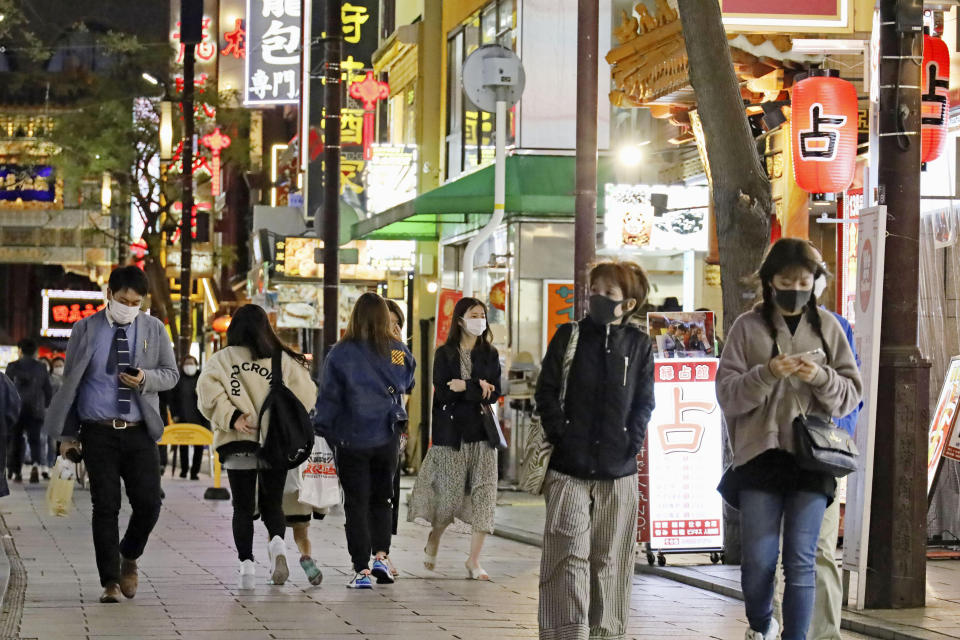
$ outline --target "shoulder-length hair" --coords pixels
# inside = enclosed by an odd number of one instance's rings
[[[239,308],[233,317],[227,331],[227,338],[228,346],[240,346],[248,348],[256,359],[270,358],[278,349],[284,351],[302,365],[306,366],[306,359],[304,355],[296,352],[280,340],[271,326],[266,313],[261,307],[253,304],[248,304]]]
[[[482,308],[485,318],[487,318],[487,327],[481,336],[478,336],[474,350],[484,350],[492,348],[492,333],[489,326],[488,311],[486,305],[478,299],[470,297],[462,298],[456,303],[451,321],[451,327],[446,340],[445,345],[459,346],[463,335],[462,321],[467,313],[474,308],[478,306]]]
[[[354,307],[343,340],[366,344],[376,352],[389,358],[392,344],[394,340],[390,327],[389,309],[384,299],[375,293],[368,292],[361,295]]]
[[[589,281],[591,285],[598,280],[604,280],[615,284],[620,287],[625,300],[633,299],[636,303],[632,309],[624,312],[622,323],[626,324],[633,315],[637,314],[646,302],[650,289],[649,280],[643,268],[634,262],[617,260],[600,262],[594,265],[589,274]]]

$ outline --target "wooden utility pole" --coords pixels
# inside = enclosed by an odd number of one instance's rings
[[[582,318],[587,310],[588,288],[588,270],[596,255],[597,181],[598,77],[598,51],[599,11],[598,0],[579,0],[578,15],[576,145],[574,278],[575,284],[575,319]]]
[[[323,332],[323,350],[325,355],[339,339],[338,323],[339,313],[339,225],[341,126],[341,66],[343,31],[341,12],[341,0],[327,0],[324,39],[324,83],[323,95],[324,113],[323,117],[324,127],[324,174],[322,221],[318,220],[314,224],[322,224],[324,249],[323,254],[323,307],[324,311]]]
[[[921,67],[910,56],[920,55],[923,40],[918,18],[915,31],[900,32],[898,18],[910,13],[911,7],[919,17],[914,1],[880,0],[879,131],[878,200],[888,210],[879,375],[876,428],[873,484],[865,606],[872,608],[922,607],[925,603],[926,571],[927,451],[929,416],[929,363],[924,361],[918,347],[920,231],[920,171]]]
[[[714,0],[678,0],[679,9],[689,62],[689,76],[696,95],[698,113],[702,122],[709,165],[720,258],[725,334],[740,314],[752,308],[756,300],[756,290],[750,278],[760,266],[770,238],[770,220],[774,210],[769,180],[762,166],[746,116],[718,2]],[[739,513],[725,507],[725,562],[740,563]]]

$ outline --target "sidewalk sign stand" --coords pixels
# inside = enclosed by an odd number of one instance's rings
[[[204,494],[204,500],[230,500],[229,490],[221,486],[221,468],[219,457],[213,449],[213,432],[200,425],[191,423],[175,423],[166,427],[162,437],[158,444],[179,446],[184,445],[205,446],[209,447],[211,462],[211,471],[215,485],[207,489]]]

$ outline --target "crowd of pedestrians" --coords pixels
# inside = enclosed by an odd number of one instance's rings
[[[342,493],[347,548],[354,573],[347,586],[358,590],[394,583],[401,574],[389,555],[399,516],[399,475],[406,441],[408,396],[413,391],[416,362],[403,340],[403,311],[396,303],[369,292],[358,298],[343,336],[325,357],[317,385],[306,357],[282,343],[261,306],[247,305],[236,310],[226,334],[227,345],[200,364],[192,355],[177,364],[163,323],[139,310],[148,290],[146,275],[136,267],[121,267],[110,275],[105,309],[75,324],[65,356],[42,365],[33,340],[20,341],[20,357],[0,377],[0,448],[8,472],[0,477],[0,496],[8,493],[6,479],[20,482],[28,445],[33,482],[57,453],[86,462],[93,507],[93,537],[104,603],[136,596],[138,563],[161,511],[161,453],[156,444],[168,423],[192,423],[213,430],[213,448],[227,474],[232,492],[232,532],[238,555],[238,588],[255,587],[254,524],[260,518],[267,532],[270,584],[283,584],[290,575],[284,531],[291,527],[303,570],[312,585],[324,578],[313,557],[307,528],[327,513],[299,495],[300,469],[262,455],[270,430],[289,435],[284,421],[271,425],[273,394],[285,389],[317,438],[331,448]],[[719,488],[725,500],[740,510],[743,536],[742,581],[751,640],[804,640],[815,617],[814,640],[839,637],[839,588],[833,556],[837,535],[836,479],[800,465],[795,446],[797,415],[818,414],[837,421],[852,433],[862,389],[848,325],[816,303],[828,276],[819,253],[806,241],[783,239],[771,247],[757,274],[762,302],[735,322],[726,339],[717,374],[717,394],[734,447],[734,459]],[[589,311],[583,319],[560,327],[547,348],[534,396],[545,445],[550,447],[542,486],[547,506],[540,574],[539,625],[542,639],[624,638],[629,617],[638,494],[636,456],[643,445],[654,406],[653,343],[636,321],[651,286],[641,267],[629,262],[604,262],[589,272]],[[429,524],[423,567],[435,571],[443,533],[456,519],[472,527],[471,547],[463,566],[469,579],[491,580],[480,561],[485,537],[494,531],[499,455],[490,425],[502,394],[501,362],[482,300],[466,297],[455,304],[450,332],[433,359],[432,441],[409,499],[407,521]],[[203,448],[180,448],[180,477],[199,478]],[[124,535],[120,537],[121,480],[133,510]],[[781,556],[784,588],[781,616],[775,585]],[[688,340],[705,340],[695,331]]]

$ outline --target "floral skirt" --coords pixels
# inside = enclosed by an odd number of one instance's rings
[[[456,519],[471,525],[474,531],[492,534],[494,530],[498,472],[498,451],[485,442],[462,443],[460,451],[448,446],[434,446],[429,449],[422,465],[409,501],[407,518],[409,522],[425,521],[435,527],[449,526]]]

